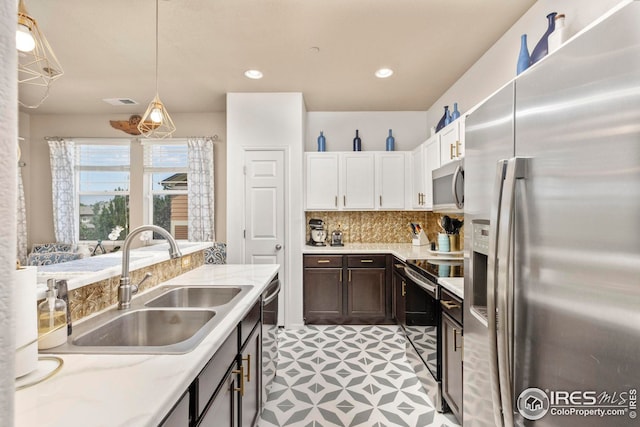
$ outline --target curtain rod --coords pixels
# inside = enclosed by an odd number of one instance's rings
[[[65,136],[61,137],[55,136],[46,136],[44,139],[47,141],[53,140],[68,139],[72,140],[77,139],[96,139],[119,140],[128,140],[135,139],[146,140],[146,138],[137,136],[125,137],[93,137]],[[221,140],[217,134],[212,135],[214,136],[195,136],[181,137],[167,138],[163,140],[169,141],[178,139],[201,138],[211,138],[213,142],[220,142]],[[150,139],[153,140],[153,138]]]

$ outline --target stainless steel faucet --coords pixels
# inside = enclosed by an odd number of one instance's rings
[[[148,272],[143,279],[136,285],[130,284],[129,269],[129,262],[131,241],[133,237],[145,231],[151,231],[162,235],[168,242],[170,246],[169,253],[171,258],[178,258],[182,255],[173,236],[163,228],[153,225],[142,225],[131,231],[126,237],[123,244],[122,271],[118,289],[118,309],[122,310],[130,308],[132,295],[137,293],[139,285],[152,275]]]

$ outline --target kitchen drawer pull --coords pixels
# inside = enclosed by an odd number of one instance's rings
[[[316,263],[320,264],[324,264],[332,262],[330,261],[332,260],[321,259],[316,261],[318,262]]]
[[[371,259],[363,259],[362,258],[361,263],[372,263],[375,261]]]
[[[247,371],[245,377],[247,378],[247,382],[250,382],[251,380],[251,355],[249,354],[248,353],[247,357],[242,359],[243,361],[247,361]]]
[[[460,307],[461,306],[457,303],[453,301],[445,300],[441,300],[441,305],[447,309],[449,310],[454,309],[459,309]]]
[[[402,284],[402,288],[401,293],[402,297],[406,296],[406,283],[403,279]]]
[[[240,376],[240,387],[238,388],[234,388],[234,391],[239,391],[241,396],[244,396],[244,389],[245,391],[244,382],[244,367],[245,366],[241,365],[239,370],[233,370],[232,373],[235,374],[239,374]]]

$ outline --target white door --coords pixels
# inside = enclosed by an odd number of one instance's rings
[[[280,279],[285,280],[282,276],[286,270],[285,265],[285,250],[284,243],[285,239],[284,172],[284,161],[285,153],[281,150],[262,150],[258,151],[245,151],[245,245],[244,262],[251,264],[281,264]]]

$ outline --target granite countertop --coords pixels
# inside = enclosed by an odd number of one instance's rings
[[[462,255],[448,255],[431,251],[428,246],[415,246],[410,243],[346,243],[343,247],[333,246],[313,246],[305,245],[303,248],[303,254],[355,254],[370,253],[391,254],[401,260],[406,261],[410,259],[438,259],[442,260],[451,259],[462,259]],[[437,282],[461,298],[464,298],[464,291],[463,278],[440,278]]]
[[[211,333],[191,352],[178,355],[140,355],[68,354],[60,355],[64,362],[62,369],[51,378],[31,387],[15,392],[15,425],[22,427],[81,427],[102,426],[106,427],[157,426],[220,346],[231,331],[247,313],[278,271],[279,265],[205,265],[163,283],[162,285],[249,285],[253,287]]]
[[[116,276],[121,275],[122,251],[118,251],[102,255],[56,264],[37,267],[38,298],[44,298],[44,292],[46,288],[46,282],[48,278],[67,279],[68,290],[76,289],[80,287]],[[130,250],[130,271],[146,267],[170,259],[168,242],[152,245]],[[212,242],[185,242],[181,241],[177,244],[184,256],[211,247]]]

